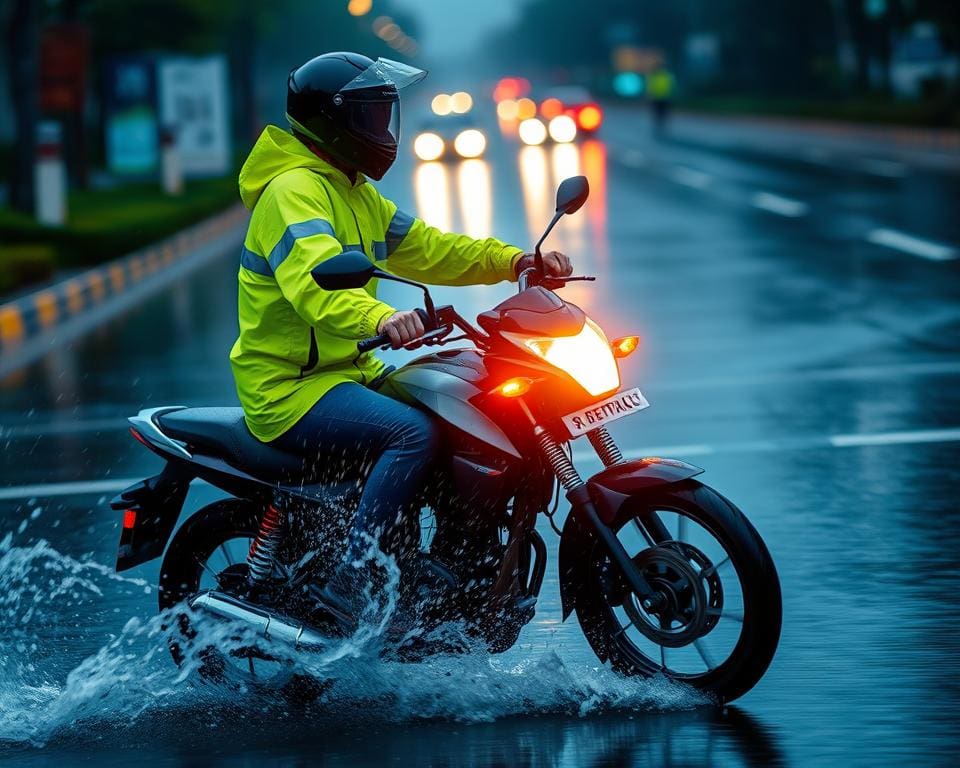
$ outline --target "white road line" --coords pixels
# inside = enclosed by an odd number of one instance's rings
[[[759,191],[752,196],[751,203],[754,207],[779,215],[792,218],[798,218],[806,215],[810,209],[806,203],[765,191]]]
[[[670,176],[672,180],[684,186],[696,189],[704,189],[712,183],[713,177],[708,174],[698,170],[683,166],[674,166],[670,171]]]
[[[860,163],[860,167],[870,174],[886,178],[903,178],[906,174],[906,166],[902,163],[896,161],[870,158],[865,158]]]
[[[905,445],[912,444],[953,442],[960,441],[960,428],[952,428],[950,429],[906,431],[866,434],[858,434],[836,435],[830,437],[829,442],[834,447],[858,447],[882,445]]]
[[[688,444],[668,446],[623,447],[624,453],[630,456],[660,456],[682,458],[728,453],[751,453],[830,448],[841,448],[960,442],[960,427],[931,430],[917,430],[856,434],[841,434],[824,437],[807,437],[712,444]],[[122,490],[143,478],[118,478],[114,479],[0,487],[0,501],[107,493]],[[584,461],[599,461],[591,450],[579,447],[573,452],[576,459]]]
[[[948,245],[927,240],[892,229],[880,228],[870,231],[866,236],[866,240],[871,243],[901,251],[916,256],[936,261],[945,261],[957,258],[958,254],[957,249]]]
[[[805,370],[787,370],[750,373],[727,377],[668,379],[652,381],[647,388],[654,393],[708,391],[720,388],[742,388],[783,383],[797,384],[809,382],[813,383],[881,381],[907,377],[948,376],[960,374],[960,359],[914,363],[868,366],[852,366]],[[0,424],[0,440],[25,439],[55,435],[100,432],[115,435],[124,440],[128,439],[127,430],[128,424],[125,418],[118,416],[114,418],[99,418],[77,419],[68,422],[62,421],[62,417],[49,420],[39,420],[10,425]],[[132,414],[141,408],[139,404],[126,406],[126,411]]]
[[[95,494],[120,491],[144,478],[117,478],[115,479],[42,484],[0,487],[0,500],[9,500]]]

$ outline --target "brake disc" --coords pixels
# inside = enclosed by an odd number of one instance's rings
[[[676,647],[687,645],[708,632],[716,623],[719,611],[713,617],[714,609],[722,606],[722,593],[715,575],[702,576],[702,571],[710,567],[710,561],[696,548],[683,542],[670,541],[638,553],[632,560],[655,591],[655,597],[644,606],[636,595],[631,593],[622,606],[635,627],[646,637],[661,646]]]

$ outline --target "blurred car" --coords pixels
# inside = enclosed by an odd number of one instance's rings
[[[600,127],[603,121],[603,113],[598,103],[586,88],[579,86],[562,86],[550,90],[544,93],[539,105],[539,113],[548,125],[559,116],[565,115],[571,118],[575,124],[577,135],[591,134],[596,132]],[[551,137],[555,131],[551,131]]]
[[[422,122],[413,142],[413,150],[418,159],[426,162],[444,159],[466,159],[482,157],[487,147],[487,137],[477,122],[467,114],[450,114],[428,118]]]

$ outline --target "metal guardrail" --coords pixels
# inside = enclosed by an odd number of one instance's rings
[[[12,301],[0,305],[0,354],[16,351],[17,347],[88,311],[95,309],[124,294],[160,271],[185,261],[196,251],[244,224],[248,215],[243,206],[236,206],[164,240]]]

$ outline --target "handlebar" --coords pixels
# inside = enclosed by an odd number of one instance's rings
[[[357,347],[359,353],[365,353],[391,343],[390,336],[386,333],[381,333],[376,336],[365,339],[358,342]],[[418,308],[416,310],[424,326],[425,334],[436,329],[428,313],[424,309]]]
[[[382,334],[359,341],[357,345],[358,352],[362,353],[366,353],[386,344],[390,344],[390,339],[387,333],[380,333]]]

